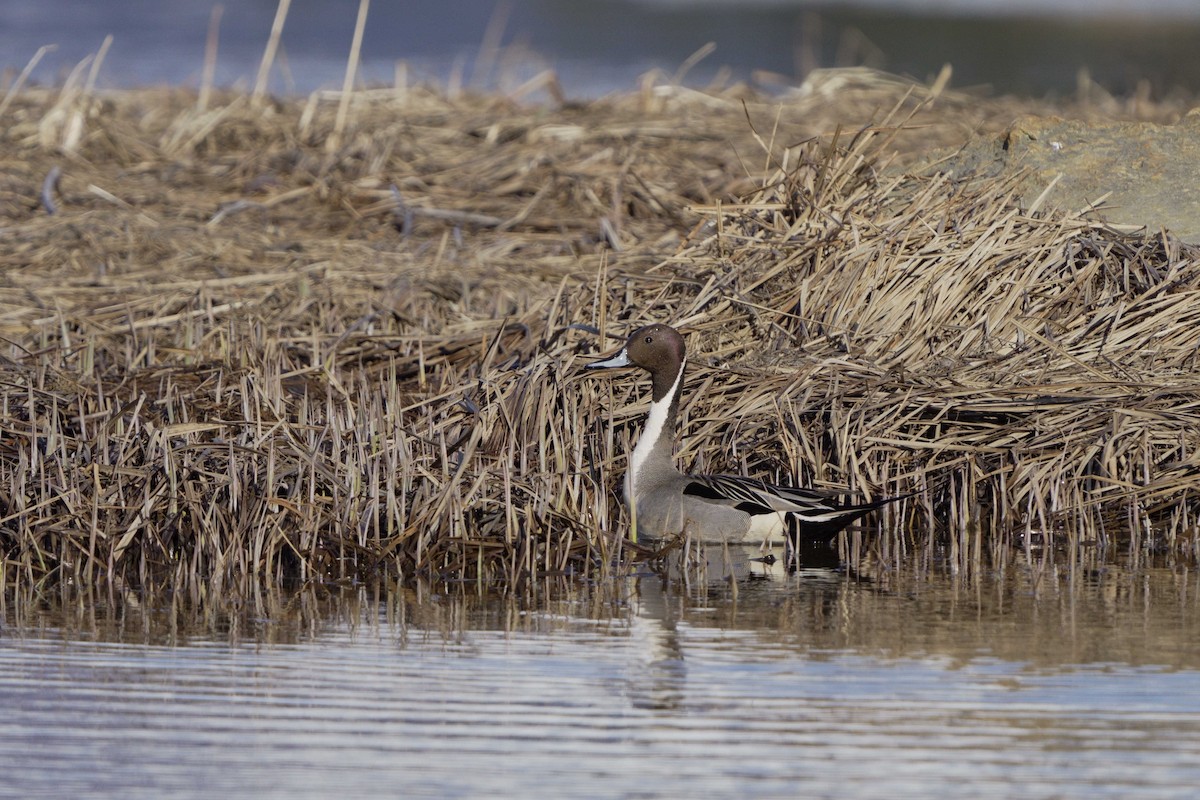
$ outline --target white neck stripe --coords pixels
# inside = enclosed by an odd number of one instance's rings
[[[645,426],[631,457],[628,475],[627,496],[632,500],[635,496],[634,492],[639,474],[664,431],[670,408],[680,387],[684,370],[685,362],[681,362],[676,379],[670,390],[662,399],[652,402]]]

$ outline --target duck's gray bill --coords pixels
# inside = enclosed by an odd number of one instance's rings
[[[606,368],[612,368],[630,366],[631,363],[628,356],[627,349],[623,348],[619,353],[608,359],[587,364],[585,368],[589,369]]]

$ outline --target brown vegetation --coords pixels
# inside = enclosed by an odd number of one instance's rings
[[[609,566],[625,546],[615,487],[640,410],[641,381],[583,378],[580,363],[642,321],[670,321],[690,335],[685,464],[876,494],[921,490],[887,525],[894,553],[920,538],[965,561],[1020,534],[1067,544],[1130,542],[1184,551],[1196,549],[1197,402],[1198,252],[1163,233],[1135,239],[1056,211],[1020,209],[1005,179],[975,182],[903,169],[931,148],[994,134],[1037,105],[962,96],[852,72],[818,76],[802,90],[767,99],[737,87],[702,93],[648,83],[640,93],[583,104],[526,107],[502,97],[448,96],[416,89],[356,91],[338,115],[339,97],[270,102],[234,95],[24,89],[0,109],[0,554],[5,582],[124,580],[182,583],[239,576],[345,578],[379,573],[506,580]],[[1056,109],[1060,114],[1165,117],[1180,110],[1104,102]]]

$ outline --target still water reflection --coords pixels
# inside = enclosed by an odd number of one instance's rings
[[[6,595],[0,651],[0,794],[11,796],[574,796],[579,797],[713,795],[812,797],[1194,797],[1200,771],[1200,581],[1186,565],[1105,564],[1039,569],[1019,563],[966,579],[914,566],[901,571],[811,568],[792,575],[737,551],[667,580],[649,573],[595,585],[547,585],[519,597],[499,597],[463,587],[445,592],[311,588],[291,594],[253,594],[217,603],[179,596],[152,598]]]

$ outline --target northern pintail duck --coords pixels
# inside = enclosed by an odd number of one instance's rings
[[[638,533],[657,538],[674,537],[686,531],[698,539],[728,541],[781,539],[790,521],[799,524],[799,536],[805,541],[828,541],[850,523],[898,497],[856,505],[837,505],[824,493],[810,489],[778,486],[748,477],[721,475],[680,474],[674,463],[673,443],[686,359],[684,340],[676,330],[660,323],[636,329],[619,352],[606,359],[588,364],[589,370],[637,366],[649,372],[652,380],[652,401],[645,427],[631,456],[624,486],[625,500],[634,515]]]

